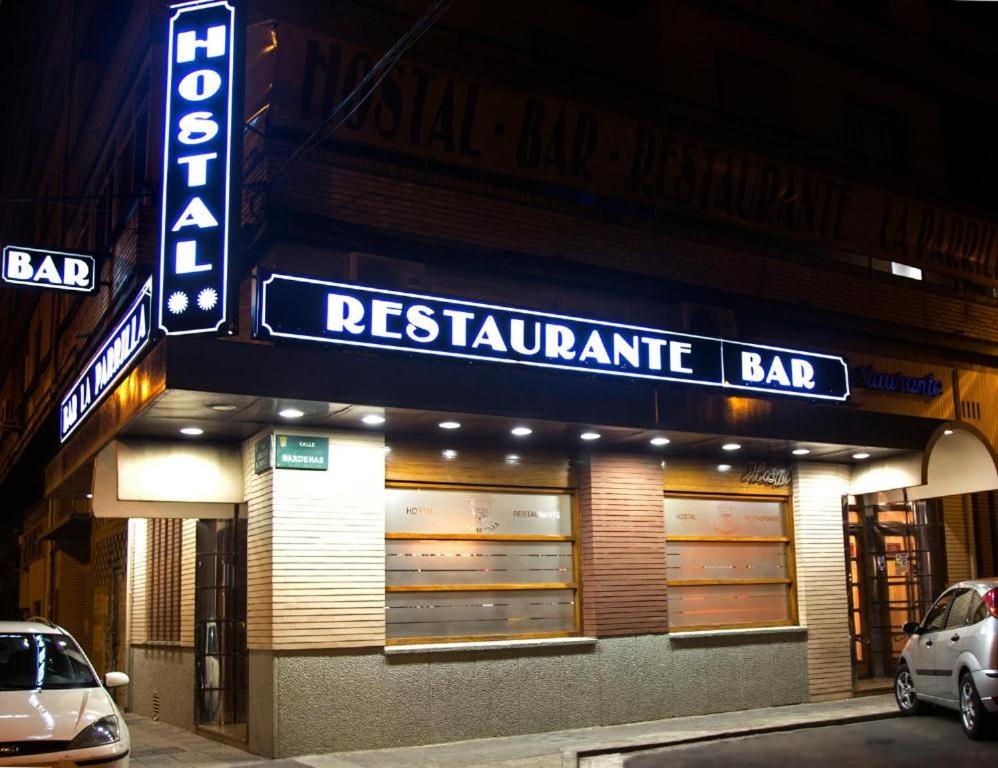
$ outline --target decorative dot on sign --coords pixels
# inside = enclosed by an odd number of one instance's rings
[[[511,434],[518,437],[522,437],[529,436],[534,431],[530,428],[525,426],[516,426],[511,429]]]
[[[215,307],[218,301],[218,292],[213,288],[208,287],[201,290],[198,294],[196,302],[198,307],[204,311],[208,311]]]
[[[181,314],[187,309],[189,301],[187,295],[181,291],[176,291],[170,295],[167,301],[167,309],[173,314]]]
[[[383,416],[376,414],[367,414],[361,418],[362,423],[367,425],[374,426],[383,424],[386,420]]]

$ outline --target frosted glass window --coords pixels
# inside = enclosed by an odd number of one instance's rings
[[[776,537],[785,535],[784,524],[784,503],[777,501],[688,498],[666,498],[664,502],[666,533],[673,536]]]
[[[715,580],[781,578],[787,578],[786,547],[783,543],[750,543],[668,542],[667,547],[667,580]]]
[[[706,629],[714,627],[742,627],[791,623],[794,619],[791,600],[793,585],[792,551],[787,533],[787,504],[779,499],[733,498],[668,498],[664,500],[669,618],[669,626],[674,629]]]
[[[575,631],[575,590],[513,590],[401,593],[388,593],[386,603],[386,634],[389,639],[462,638],[461,639],[543,633],[569,633]]]
[[[485,489],[454,490],[391,488],[386,490],[385,582],[386,586],[386,642],[390,644],[424,642],[462,642],[483,639],[574,635],[578,630],[578,592],[572,502],[570,494],[502,492]]]
[[[671,629],[698,627],[785,623],[789,621],[787,585],[778,584],[734,585],[721,588],[710,586],[670,586],[668,591],[669,623]]]
[[[388,488],[387,494],[386,524],[388,532],[436,533],[462,533],[508,535],[572,535],[572,517],[570,496],[566,494],[537,494]]]
[[[541,583],[574,583],[572,542],[445,541],[433,540],[388,540],[386,544],[386,585],[447,585]]]

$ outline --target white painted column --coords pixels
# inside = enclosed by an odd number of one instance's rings
[[[795,465],[793,473],[793,494],[797,587],[800,623],[808,628],[808,665],[810,697],[812,701],[849,697],[852,693],[852,676],[842,508],[842,497],[848,493],[850,470],[846,465],[803,462]]]

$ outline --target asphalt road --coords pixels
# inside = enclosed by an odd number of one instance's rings
[[[938,766],[950,767],[995,765],[998,758],[998,740],[975,742],[965,736],[955,713],[941,711],[925,717],[900,718],[763,735],[668,748],[626,757],[624,768],[711,768],[715,767],[768,768],[775,766],[851,766],[856,768]]]

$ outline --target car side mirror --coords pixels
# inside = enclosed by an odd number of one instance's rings
[[[914,621],[910,621],[905,623],[902,627],[902,631],[907,635],[921,635],[921,629],[919,623]]]
[[[113,671],[105,673],[105,686],[110,689],[127,685],[130,683],[128,675],[121,672]]]

